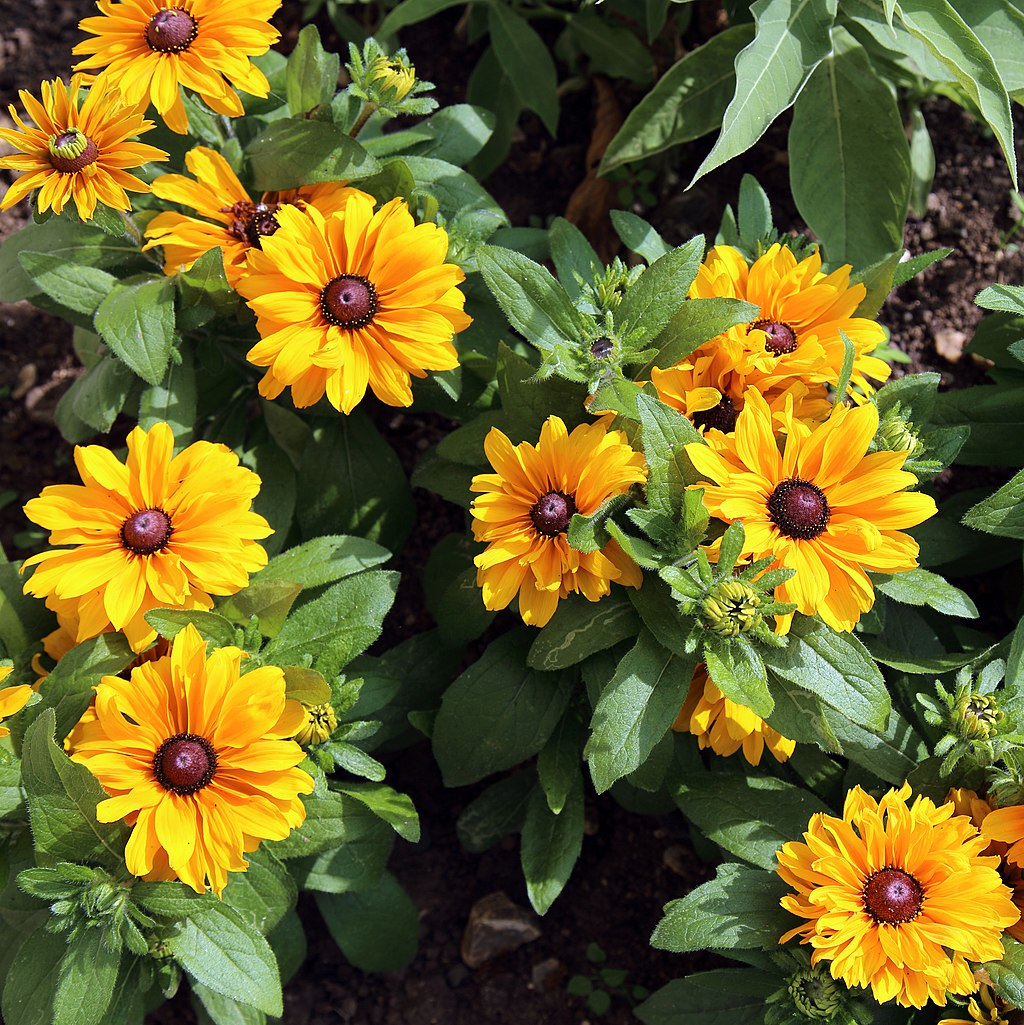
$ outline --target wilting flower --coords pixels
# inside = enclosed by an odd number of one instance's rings
[[[806,921],[783,935],[780,943],[797,936],[812,947],[811,962],[829,961],[832,976],[851,986],[870,987],[879,1003],[894,999],[902,1006],[922,1007],[929,1001],[944,1005],[947,994],[969,995],[978,987],[967,961],[983,962],[1003,958],[1001,933],[1019,919],[1019,913],[997,871],[998,858],[982,856],[988,842],[950,802],[937,807],[931,800],[920,795],[908,806],[912,788],[907,784],[876,801],[857,786],[847,794],[842,819],[822,813],[812,816],[803,842],[789,841],[778,852],[778,873],[796,892],[782,897],[782,907]]]
[[[756,560],[774,555],[773,566],[794,569],[796,575],[776,588],[777,600],[795,603],[799,612],[809,616],[817,614],[833,629],[849,632],[874,602],[874,589],[864,570],[893,574],[915,568],[919,544],[901,529],[914,526],[937,512],[931,497],[901,490],[918,482],[914,474],[901,470],[907,452],[867,452],[878,423],[877,409],[871,404],[859,407],[837,406],[827,422],[812,429],[795,418],[790,407],[785,415],[788,431],[781,455],[773,431],[772,414],[762,397],[752,388],[737,419],[735,437],[712,432],[706,444],[692,443],[685,448],[698,472],[711,479],[703,483],[704,503],[710,514],[728,523],[740,519],[746,532],[742,554]],[[780,632],[788,632],[792,614],[779,619]],[[709,546],[708,557],[715,559],[719,541]]]
[[[758,766],[766,746],[777,762],[785,762],[795,750],[795,742],[781,735],[750,709],[727,698],[708,675],[706,667],[702,662],[695,669],[687,697],[672,727],[677,732],[688,732],[697,737],[702,750],[709,747],[718,755],[729,756],[742,749],[745,758],[751,765]]]
[[[303,717],[298,702],[286,700],[284,671],[274,666],[259,667],[240,677],[241,650],[231,646],[211,652],[191,623],[176,636],[169,655],[133,669],[130,681],[107,675],[97,687],[92,720],[80,724],[70,756],[88,767],[110,796],[96,807],[100,822],[126,821],[133,829],[125,850],[126,868],[135,875],[155,879],[180,879],[201,894],[208,887],[219,895],[227,884],[227,872],[247,870],[244,853],[254,851],[263,840],[281,840],[304,821],[305,809],[299,795],[313,792],[313,778],[295,766],[305,757],[301,748],[291,739]]]
[[[579,425],[569,435],[561,418],[550,416],[543,425],[537,446],[524,442],[515,447],[501,431],[493,427],[485,440],[485,452],[495,472],[474,476],[470,488],[480,494],[471,504],[474,538],[489,545],[474,561],[485,607],[494,610],[506,608],[518,592],[520,613],[527,624],[543,627],[553,616],[559,600],[571,593],[581,593],[591,602],[609,594],[611,581],[638,588],[643,574],[613,539],[599,551],[584,553],[569,546],[566,535],[573,514],[592,515],[608,497],[622,493],[647,478],[643,455],[632,450],[621,431],[609,431],[603,422]]]
[[[27,517],[50,531],[50,544],[75,547],[46,551],[27,559],[23,568],[37,566],[24,591],[47,600],[48,606],[65,614],[66,626],[73,622],[67,611],[72,608],[77,627],[76,643],[110,630],[122,630],[136,653],[151,645],[157,634],[143,617],[152,608],[211,609],[214,595],[231,595],[247,585],[249,576],[267,563],[266,552],[256,541],[273,533],[266,520],[249,508],[261,485],[258,475],[239,465],[237,456],[225,446],[200,440],[173,456],[173,436],[167,424],[157,422],[148,433],[138,426],[129,434],[127,464],[121,464],[109,450],[100,446],[75,447],[75,461],[84,485],[51,485],[24,506]]]
[[[850,384],[868,395],[874,390],[868,380],[886,381],[891,367],[871,353],[886,340],[884,329],[873,321],[853,315],[867,292],[864,284],[849,284],[851,268],[848,264],[825,276],[821,271],[821,258],[817,252],[798,262],[791,250],[776,243],[751,265],[734,247],[722,245],[711,248],[689,291],[689,298],[729,297],[743,299],[761,307],[758,319],[749,324],[736,326],[687,357],[691,363],[720,345],[738,345],[743,355],[731,357],[735,368],[725,390],[738,409],[742,407],[747,387],[755,387],[764,395],[786,390],[795,379],[819,394],[824,385],[837,385],[846,353],[841,332],[849,338],[856,352]]]
[[[191,267],[197,259],[213,248],[221,248],[227,282],[234,288],[242,274],[249,250],[262,248],[262,239],[278,230],[276,214],[282,205],[294,205],[302,210],[307,203],[316,206],[325,216],[340,208],[347,196],[357,191],[338,182],[321,183],[290,190],[264,193],[255,203],[222,155],[207,147],[197,146],[185,155],[185,162],[194,179],[178,174],[163,175],[154,180],[151,190],[159,198],[195,209],[201,216],[195,217],[171,211],[161,212],[148,223],[145,234],[150,241],[143,247],[144,251],[159,246],[163,248],[165,273],[170,275]]]
[[[127,192],[148,192],[149,185],[126,171],[151,161],[167,160],[168,153],[155,147],[127,140],[155,127],[136,110],[125,108],[109,81],[100,78],[80,103],[81,76],[75,76],[69,88],[61,79],[41,83],[41,102],[24,89],[19,92],[21,103],[36,127],[27,126],[11,104],[9,111],[18,129],[0,129],[0,138],[20,151],[0,159],[0,167],[24,172],[7,191],[0,206],[5,211],[38,187],[38,206],[41,213],[51,208],[59,214],[70,199],[74,201],[81,221],[92,219],[97,201],[116,210],[130,211],[131,205]]]
[[[1020,1019],[1020,1011],[1000,997],[988,983],[981,982],[975,995],[968,1000],[964,1011],[968,1017],[951,1018],[947,1017],[940,1020],[937,1025],[1016,1025]]]
[[[310,205],[304,213],[293,207],[281,207],[276,214],[279,230],[262,240],[262,251],[250,251],[248,269],[237,287],[256,314],[261,341],[246,354],[249,362],[268,369],[259,386],[260,394],[272,399],[290,386],[293,404],[305,408],[325,395],[336,409],[348,414],[363,397],[368,385],[380,400],[395,407],[412,404],[410,375],[423,378],[427,371],[451,370],[459,364],[452,337],[472,322],[463,311],[464,296],[457,286],[465,277],[460,267],[445,263],[448,243],[446,231],[431,223],[416,225],[403,199],[392,200],[374,213],[372,198],[353,189],[340,211],[326,217]]]
[[[183,135],[188,129],[187,115],[178,89],[181,85],[195,92],[217,113],[233,117],[243,114],[242,103],[232,87],[262,98],[270,92],[266,77],[248,58],[264,54],[280,35],[268,22],[281,3],[276,0],[98,0],[100,15],[83,19],[78,27],[94,36],[77,44],[72,52],[89,56],[75,65],[76,70],[107,68],[106,73],[131,105],[143,106],[151,101],[171,130]]]
[[[28,685],[17,685],[0,689],[0,721],[17,713],[26,705],[33,692],[32,687]],[[4,680],[14,669],[10,666],[0,666],[0,681]],[[9,728],[0,724],[0,738],[8,736],[10,732]]]

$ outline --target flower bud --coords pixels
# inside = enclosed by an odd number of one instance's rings
[[[788,983],[788,991],[796,1010],[809,1020],[825,1020],[831,1018],[842,1009],[844,995],[840,984],[827,973],[812,969],[802,969],[792,976]]]
[[[762,603],[762,598],[747,584],[739,580],[724,580],[712,587],[701,603],[701,621],[705,628],[725,638],[735,637],[742,633],[747,632],[755,626],[760,616],[758,608]]]
[[[953,712],[954,724],[959,737],[969,740],[985,740],[989,739],[1004,716],[992,695],[966,693],[956,701]]]
[[[337,719],[333,707],[328,703],[309,705],[303,703],[304,721],[303,725],[295,735],[294,740],[304,747],[325,742],[331,735],[337,727]]]
[[[913,427],[912,423],[897,413],[891,412],[881,420],[876,437],[876,442],[880,450],[899,452],[908,452],[908,459],[920,454],[924,447]]]
[[[383,98],[395,104],[405,98],[416,83],[415,67],[404,65],[401,61],[381,56],[374,61],[369,78],[370,82],[379,83],[380,90],[392,92],[389,96]]]

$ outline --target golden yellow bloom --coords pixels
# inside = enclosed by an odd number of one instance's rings
[[[195,209],[201,216],[197,218],[172,211],[161,212],[148,223],[145,234],[150,241],[143,247],[144,251],[159,246],[163,248],[165,274],[172,275],[183,269],[188,270],[197,259],[213,248],[221,248],[227,282],[234,288],[242,275],[249,250],[262,248],[262,238],[277,232],[278,225],[275,214],[282,205],[289,204],[303,209],[307,203],[316,206],[325,216],[341,208],[348,195],[358,191],[338,182],[321,183],[292,190],[263,193],[258,202],[254,202],[222,155],[207,147],[197,146],[185,155],[185,162],[194,179],[178,174],[163,175],[153,182],[152,191],[159,198]]]
[[[5,211],[38,187],[38,206],[41,213],[51,208],[59,214],[70,199],[74,201],[81,221],[93,217],[97,201],[116,210],[131,210],[131,203],[126,191],[147,192],[150,186],[126,171],[151,161],[167,160],[168,152],[142,143],[125,141],[153,129],[154,123],[144,119],[141,112],[124,107],[109,80],[98,79],[80,103],[81,76],[74,76],[70,88],[60,78],[41,83],[42,103],[25,90],[19,92],[22,105],[36,127],[26,126],[12,104],[8,110],[18,129],[0,129],[0,138],[20,151],[0,159],[0,167],[24,172],[6,192],[0,207]]]
[[[281,840],[304,821],[305,809],[299,795],[313,792],[313,779],[296,767],[305,754],[290,737],[302,721],[300,703],[286,699],[283,670],[267,665],[240,676],[241,649],[226,646],[207,655],[207,645],[190,623],[175,638],[169,655],[135,668],[129,682],[117,676],[105,676],[97,687],[94,711],[76,729],[71,757],[89,768],[110,796],[96,807],[99,822],[125,821],[133,827],[125,852],[126,866],[134,875],[154,879],[180,879],[201,894],[208,887],[219,895],[227,884],[227,872],[248,870],[243,854],[255,850],[263,840]]]
[[[181,85],[197,93],[214,112],[233,117],[243,114],[243,106],[234,88],[262,98],[270,93],[266,77],[248,58],[264,54],[280,35],[268,22],[281,3],[276,0],[98,0],[100,15],[83,19],[78,28],[96,37],[77,43],[72,53],[89,55],[74,66],[78,70],[102,68],[130,104],[143,107],[151,101],[171,130],[184,135],[189,126],[179,90]]]
[[[711,515],[728,523],[741,520],[746,533],[742,555],[755,560],[774,555],[773,567],[796,569],[795,576],[776,588],[776,600],[796,603],[799,613],[818,616],[833,629],[849,632],[874,602],[874,590],[865,570],[891,574],[915,568],[919,544],[901,529],[914,526],[937,512],[931,497],[901,490],[918,482],[912,473],[901,470],[907,452],[867,452],[879,420],[874,404],[859,407],[837,406],[827,422],[813,429],[796,419],[787,406],[785,447],[781,455],[773,432],[772,415],[763,398],[752,388],[737,419],[735,437],[713,432],[707,435],[708,445],[693,443],[685,448],[698,472],[705,476],[703,502]],[[778,618],[779,633],[789,632],[791,614]],[[720,540],[709,546],[708,557],[715,560]]]
[[[474,476],[470,490],[481,493],[471,504],[474,538],[489,545],[474,561],[485,607],[494,611],[507,607],[518,592],[520,613],[527,624],[542,627],[553,617],[558,601],[571,593],[581,593],[591,602],[609,594],[611,581],[638,588],[642,581],[641,571],[613,540],[601,550],[586,554],[570,547],[565,536],[573,514],[592,515],[606,499],[646,480],[646,467],[642,454],[634,452],[621,431],[609,431],[602,421],[578,426],[569,435],[561,418],[550,416],[543,425],[537,446],[524,442],[515,447],[501,431],[493,427],[485,440],[485,452],[495,472]]]
[[[423,378],[427,371],[451,370],[459,364],[452,337],[472,322],[463,311],[464,296],[457,286],[465,277],[460,267],[445,263],[448,243],[446,231],[431,223],[416,225],[404,201],[396,198],[374,212],[372,198],[354,190],[346,198],[342,209],[326,217],[311,205],[304,212],[287,206],[277,211],[278,231],[262,240],[262,251],[250,251],[248,269],[236,288],[257,315],[261,341],[246,354],[249,362],[268,369],[259,386],[260,394],[273,399],[289,386],[296,407],[310,406],[325,395],[337,410],[349,413],[363,397],[368,385],[380,400],[392,406],[409,406],[412,400],[410,375]]]
[[[231,595],[247,585],[249,576],[267,563],[266,552],[256,541],[273,533],[265,519],[249,509],[260,487],[260,478],[238,463],[238,457],[224,445],[199,440],[174,457],[172,432],[166,423],[157,423],[148,433],[138,426],[129,434],[127,464],[123,464],[107,449],[100,446],[75,447],[75,461],[84,485],[51,485],[24,506],[29,519],[50,531],[50,544],[76,546],[43,552],[26,560],[23,569],[37,566],[24,591],[43,599],[71,625],[70,608],[77,626],[76,643],[110,630],[121,630],[137,653],[150,645],[157,635],[143,617],[152,608],[211,609],[214,595]]]
[[[672,729],[677,732],[688,732],[697,737],[702,750],[709,747],[718,755],[729,756],[741,749],[746,760],[753,766],[759,765],[765,746],[779,763],[787,761],[795,749],[795,742],[784,737],[748,708],[727,698],[708,675],[706,667],[702,662],[695,669],[687,696]]]
[[[857,786],[847,794],[842,819],[822,813],[813,816],[802,841],[787,842],[778,853],[778,873],[796,892],[782,897],[782,907],[806,921],[783,935],[780,943],[797,936],[812,948],[812,964],[828,960],[832,976],[851,986],[869,987],[880,1004],[893,999],[902,1006],[922,1007],[930,1001],[944,1005],[948,994],[970,995],[978,987],[968,963],[1002,959],[1001,932],[1018,921],[1019,913],[997,872],[998,858],[982,856],[987,842],[965,816],[956,815],[951,802],[938,806],[921,795],[908,806],[912,791],[907,783],[876,801]]]
[[[0,688],[0,721],[17,713],[26,705],[33,692],[32,686],[27,685],[18,685],[4,688]],[[10,666],[0,666],[0,681],[4,680],[14,669]],[[10,729],[0,724],[0,738],[8,736]]]
[[[837,385],[844,359],[843,331],[856,349],[851,384],[867,396],[874,390],[868,380],[885,381],[891,372],[888,364],[870,354],[886,339],[884,329],[874,321],[853,316],[867,291],[863,284],[849,285],[851,268],[848,264],[826,276],[820,271],[821,259],[817,252],[799,262],[790,249],[776,244],[750,266],[737,249],[724,245],[711,248],[689,291],[689,298],[729,297],[743,299],[760,306],[760,317],[749,325],[738,325],[689,356],[689,362],[729,340],[743,352],[733,358],[733,373],[726,390],[736,407],[741,409],[746,391],[751,385],[767,396],[798,380],[819,393],[822,386]]]

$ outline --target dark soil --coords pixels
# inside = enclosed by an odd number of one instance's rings
[[[628,971],[628,983],[654,990],[672,978],[712,964],[712,956],[685,958],[651,950],[647,940],[665,902],[685,893],[712,871],[693,855],[682,818],[631,815],[609,799],[590,803],[582,857],[567,890],[540,924],[540,938],[473,971],[463,965],[458,947],[472,903],[500,889],[519,905],[528,905],[514,840],[478,856],[463,852],[454,833],[457,816],[480,788],[445,790],[425,745],[388,757],[388,782],[412,796],[424,824],[424,839],[416,846],[399,841],[390,867],[409,891],[421,914],[420,951],[404,972],[369,977],[348,965],[323,929],[311,901],[301,905],[311,949],[301,971],[286,987],[284,1021],[292,1025],[350,1022],[360,1025],[571,1025],[597,1020],[581,999],[567,995],[567,979],[594,970],[585,952],[595,942],[607,953],[607,966]],[[926,215],[908,224],[906,243],[912,253],[949,244],[957,252],[891,297],[881,316],[897,345],[912,357],[908,370],[938,370],[949,388],[983,378],[984,368],[958,352],[981,314],[971,301],[979,289],[995,281],[1024,282],[1024,257],[1002,238],[1014,228],[1010,181],[994,143],[974,121],[944,101],[934,101],[926,114],[936,133],[938,171]],[[22,303],[0,309],[0,505],[0,539],[11,558],[36,544],[19,507],[47,484],[75,479],[69,448],[52,424],[52,405],[76,373],[68,326]],[[486,183],[517,225],[536,223],[565,212],[585,173],[596,92],[579,91],[566,98],[559,139],[553,139],[530,117],[524,118],[507,165]],[[743,171],[754,172],[774,201],[778,225],[802,229],[789,197],[784,124],[772,128],[754,150],[688,192],[681,191],[708,145],[701,142],[657,165],[666,189],[653,209],[636,208],[675,243],[701,232],[713,238],[724,204],[735,203]],[[5,35],[0,39],[0,124],[10,124],[5,108],[21,87],[36,92],[41,78],[67,74],[78,20],[94,10],[93,0],[0,0]],[[395,640],[429,626],[417,581],[430,546],[448,531],[462,529],[461,512],[419,492],[417,540],[400,557],[405,582],[388,630]],[[456,101],[480,49],[461,40],[456,10],[405,41],[422,76],[439,84],[444,102]],[[381,409],[374,414],[409,470],[422,449],[446,428],[441,420]],[[151,1017],[152,1024],[195,1021],[184,992]],[[288,0],[279,16],[286,49],[298,27],[300,0]],[[634,1020],[627,999],[617,996],[600,1022],[621,1025]],[[26,203],[0,217],[0,238],[16,230],[30,214]]]

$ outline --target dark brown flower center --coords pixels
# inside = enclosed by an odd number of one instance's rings
[[[182,9],[171,8],[158,11],[150,20],[145,31],[145,41],[152,51],[163,53],[179,53],[187,50],[197,37],[198,27],[196,22],[189,13]]]
[[[379,307],[376,292],[371,282],[362,276],[352,275],[341,275],[327,284],[321,294],[320,304],[323,315],[328,322],[337,326],[353,330],[361,328],[371,323]]]
[[[812,483],[795,478],[781,482],[768,499],[767,506],[770,518],[783,533],[790,538],[808,540],[820,535],[829,524],[830,510],[825,494]]]
[[[577,507],[573,497],[558,491],[552,491],[542,496],[530,510],[530,517],[535,528],[541,535],[553,537],[566,532]]]
[[[232,218],[227,227],[227,231],[236,239],[258,249],[262,249],[260,237],[271,236],[276,232],[279,226],[275,216],[280,207],[287,204],[275,202],[271,203],[261,202],[255,205],[249,201],[240,201],[230,206],[220,208],[220,212],[232,214]]]
[[[767,336],[766,349],[774,355],[779,355],[791,353],[796,349],[798,342],[796,334],[792,327],[786,323],[765,319],[761,319],[750,324],[748,331],[757,329],[763,331]]]
[[[911,875],[900,869],[887,867],[871,875],[864,884],[863,897],[866,910],[876,921],[892,924],[902,924],[913,920],[920,913],[924,900],[923,890],[919,882]]]
[[[210,783],[217,767],[217,758],[212,746],[205,738],[194,734],[187,733],[174,736],[163,743],[154,755],[153,766],[157,780],[164,788],[182,796],[194,793]]]
[[[124,547],[135,554],[149,555],[163,548],[169,540],[172,533],[172,525],[169,517],[160,509],[150,508],[133,514],[125,520],[121,527],[120,534]]]
[[[48,139],[48,149],[51,166],[60,173],[67,174],[77,173],[94,162],[99,157],[99,150],[95,143],[77,128],[70,127]]]
[[[737,413],[731,399],[727,396],[723,396],[720,402],[712,408],[695,413],[690,418],[695,427],[713,428],[728,434],[735,430]]]

